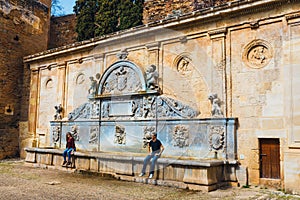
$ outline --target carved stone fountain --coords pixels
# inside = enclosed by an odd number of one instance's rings
[[[212,118],[206,119],[198,119],[199,112],[191,107],[171,98],[161,94],[158,84],[158,73],[155,65],[150,65],[144,74],[140,68],[130,61],[122,60],[115,63],[107,69],[100,78],[100,74],[96,74],[96,78],[90,77],[91,85],[87,102],[77,108],[68,115],[68,120],[56,120],[51,122],[51,145],[57,147],[64,147],[66,132],[71,132],[75,139],[77,148],[82,150],[95,152],[140,153],[146,152],[146,146],[152,132],[157,132],[159,138],[166,148],[163,156],[170,157],[195,159],[216,158],[223,160],[236,160],[236,123],[234,118],[224,118],[220,110],[220,104],[216,94],[212,94],[209,98],[212,103]]]

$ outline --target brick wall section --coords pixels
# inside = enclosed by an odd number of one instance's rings
[[[174,14],[173,11],[178,11],[180,10],[182,14],[191,12],[197,10],[203,9],[209,7],[217,6],[227,2],[234,1],[232,0],[146,0],[144,4],[143,19],[143,23],[145,24],[159,20],[164,19],[170,15]]]
[[[46,5],[36,1],[31,1],[31,5],[27,4],[22,7],[22,1],[6,1],[0,0],[0,159],[7,157],[17,156],[19,153],[19,123],[21,120],[26,121],[28,117],[28,102],[30,79],[30,72],[28,66],[24,67],[23,64],[23,57],[38,52],[43,51],[47,49],[47,44],[49,31],[50,11]],[[7,113],[5,107],[10,106],[12,112]]]
[[[60,17],[52,17],[51,20],[50,30],[50,34],[49,49],[54,48],[62,46],[73,43],[77,41],[77,34],[75,30],[76,22],[76,15],[74,14],[70,14],[72,15],[68,15]]]

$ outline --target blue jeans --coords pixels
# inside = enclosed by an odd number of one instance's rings
[[[74,149],[72,148],[69,148],[65,149],[63,153],[64,161],[66,161],[66,157],[68,154],[68,161],[71,161],[71,154]]]
[[[144,160],[142,171],[142,173],[145,173],[146,168],[149,161],[151,160],[150,170],[150,174],[154,174],[155,165],[157,161],[160,156],[154,155],[157,153],[151,153],[149,156],[148,154]],[[152,157],[152,161],[151,159]]]

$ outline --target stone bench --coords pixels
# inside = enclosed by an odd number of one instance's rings
[[[145,177],[138,177],[138,175],[141,171],[145,155],[132,155],[98,152],[83,152],[77,151],[73,154],[75,162],[75,170],[86,172],[91,172],[104,174],[108,174],[118,179],[152,184],[172,186],[180,188],[207,191],[215,190],[223,186],[237,185],[236,170],[238,164],[236,161],[228,162],[220,160],[184,160],[173,158],[167,158],[165,157],[159,158],[156,167],[154,176],[151,180]],[[63,161],[63,149],[37,148],[25,148],[26,153],[27,152],[25,161],[35,166],[58,169],[62,169],[61,165]],[[146,167],[148,171],[150,166]]]

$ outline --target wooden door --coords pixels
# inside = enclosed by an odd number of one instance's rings
[[[280,148],[279,139],[260,139],[260,177],[263,178],[280,179]]]

